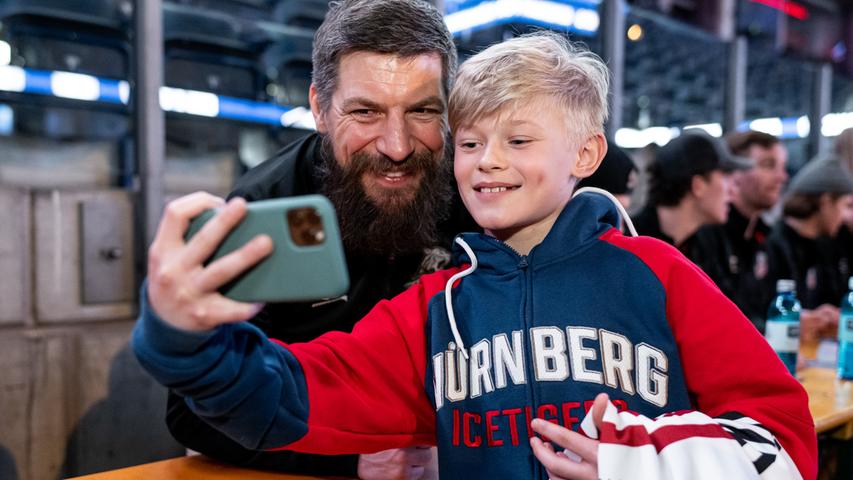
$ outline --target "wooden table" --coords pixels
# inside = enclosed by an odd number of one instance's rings
[[[266,472],[234,467],[219,463],[200,455],[182,457],[116,470],[79,477],[75,477],[75,480],[197,480],[231,480],[240,479],[263,480],[317,480],[321,477],[314,477]]]
[[[818,433],[828,433],[832,432],[834,437],[847,440],[853,438],[853,381],[837,380],[835,369],[811,367],[800,370],[797,375],[808,393],[809,397],[809,407],[815,422],[815,428]]]

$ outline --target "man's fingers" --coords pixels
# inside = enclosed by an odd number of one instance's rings
[[[199,287],[202,292],[212,292],[233,279],[271,253],[273,249],[272,239],[267,235],[258,235],[240,248],[218,259],[205,267],[199,278]]]
[[[548,438],[554,443],[579,455],[583,460],[595,463],[597,460],[597,448],[598,442],[566,428],[541,419],[534,419],[531,424],[532,427],[535,432]]]
[[[197,265],[209,258],[227,235],[242,219],[246,212],[246,201],[240,198],[235,198],[230,201],[191,238],[182,259],[183,264],[189,266]]]
[[[410,467],[409,468],[407,474],[407,479],[412,480],[420,480],[423,476],[426,468],[422,465],[415,465]]]
[[[217,293],[213,293],[206,296],[203,301],[197,301],[188,313],[191,322],[190,329],[195,330],[209,330],[221,325],[229,323],[234,323],[247,320],[256,315],[263,305],[240,302],[227,298]]]
[[[151,248],[154,249],[155,244],[167,249],[176,248],[183,244],[183,237],[189,225],[190,220],[208,209],[220,207],[226,203],[223,199],[204,192],[195,192],[172,201],[166,206]]]
[[[419,465],[423,466],[430,462],[432,457],[432,450],[428,448],[414,447],[409,447],[405,449],[406,453],[407,462],[413,465]]]

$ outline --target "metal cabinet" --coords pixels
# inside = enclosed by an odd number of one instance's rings
[[[54,322],[127,318],[133,316],[135,308],[133,211],[130,194],[121,190],[85,191],[75,192],[54,190],[34,193],[34,218],[38,219],[34,226],[35,308],[37,322]]]

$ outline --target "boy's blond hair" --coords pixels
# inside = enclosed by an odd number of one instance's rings
[[[473,56],[461,65],[450,96],[449,107],[449,119],[451,131],[455,132],[459,127],[468,126],[503,109],[515,109],[523,106],[537,95],[551,96],[566,115],[566,128],[573,141],[580,142],[590,135],[601,132],[608,115],[607,98],[609,83],[609,71],[601,59],[583,46],[571,42],[559,34],[543,31],[517,37],[492,46]]]

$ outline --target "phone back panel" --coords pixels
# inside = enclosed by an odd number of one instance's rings
[[[238,278],[222,287],[219,291],[231,299],[248,302],[295,302],[334,298],[346,293],[350,284],[338,226],[334,210],[329,200],[320,195],[309,195],[252,202],[248,204],[248,211],[243,220],[225,239],[207,263],[213,261],[237,249],[259,234],[267,234],[273,239],[274,251],[266,258]],[[299,245],[293,239],[287,212],[305,210],[316,212],[322,225],[322,241],[311,245]],[[187,239],[195,234],[217,212],[209,210],[193,220],[187,234]]]

